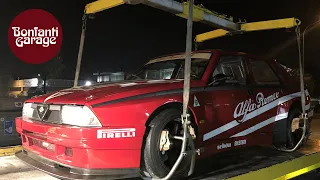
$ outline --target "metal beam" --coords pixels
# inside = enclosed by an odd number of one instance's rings
[[[108,9],[125,4],[137,4],[141,3],[151,7],[159,9],[164,11],[169,12],[183,18],[187,19],[188,15],[188,7],[189,3],[182,3],[172,0],[98,0],[87,5],[86,4],[85,13],[88,14],[93,14]],[[240,25],[231,21],[230,20],[219,15],[207,9],[197,6],[193,6],[193,21],[197,22],[201,22],[207,24],[216,28],[220,28],[228,30],[240,30]]]
[[[144,4],[157,9],[163,10],[167,12],[169,12],[175,14],[179,14],[183,12],[184,8],[181,3],[175,1],[167,0],[159,0],[148,0],[143,2]]]
[[[202,42],[220,37],[225,36],[229,34],[232,35],[232,34],[248,32],[255,31],[270,30],[275,29],[290,28],[298,26],[301,23],[299,19],[293,18],[286,18],[284,19],[272,20],[247,23],[241,24],[240,30],[238,31],[227,31],[223,29],[221,29],[210,31],[205,33],[199,34],[195,37],[195,41],[198,42]]]

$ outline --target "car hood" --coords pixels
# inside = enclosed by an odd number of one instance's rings
[[[83,86],[74,88],[66,89],[36,97],[31,98],[26,102],[31,102],[53,104],[77,104],[82,105],[88,102],[95,100],[99,98],[106,98],[106,100],[114,100],[119,98],[123,98],[137,95],[149,93],[163,91],[178,89],[183,89],[183,80],[137,80],[135,81],[123,81],[119,82],[103,83],[90,86]]]

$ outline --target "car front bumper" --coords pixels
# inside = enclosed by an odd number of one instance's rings
[[[139,172],[142,141],[145,127],[135,127],[135,136],[129,136],[125,133],[126,137],[110,138],[104,136],[100,139],[98,131],[101,130],[109,132],[110,127],[92,128],[82,128],[50,124],[36,121],[26,120],[16,117],[16,128],[21,137],[23,151],[16,154],[17,157],[28,164],[51,175],[64,179],[93,179],[101,178],[108,179],[130,177],[137,172]]]
[[[23,150],[16,153],[16,157],[18,158],[27,164],[31,166],[52,176],[56,177],[60,179],[121,179],[139,177],[140,169],[138,168],[111,169],[90,169],[73,167],[69,165],[64,164],[45,158],[27,150],[23,148]]]

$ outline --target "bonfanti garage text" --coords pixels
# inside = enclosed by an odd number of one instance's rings
[[[53,44],[56,44],[56,40],[59,35],[58,32],[58,27],[54,27],[50,29],[40,29],[37,27],[32,28],[34,29],[22,29],[19,27],[12,27],[12,29],[14,33],[14,37],[16,37],[16,46],[18,47],[22,47],[25,45],[30,45],[34,44],[41,45],[44,47],[48,47]]]

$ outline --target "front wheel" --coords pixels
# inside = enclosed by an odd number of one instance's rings
[[[144,145],[142,151],[142,170],[147,172],[152,178],[162,178],[166,176],[172,168],[179,156],[181,151],[182,141],[177,139],[172,138],[175,136],[183,136],[183,128],[181,120],[181,111],[174,109],[166,109],[154,117],[151,122],[147,130],[148,130]],[[179,178],[186,177],[190,166],[192,156],[188,156],[183,158],[175,174],[174,173],[175,178]]]

